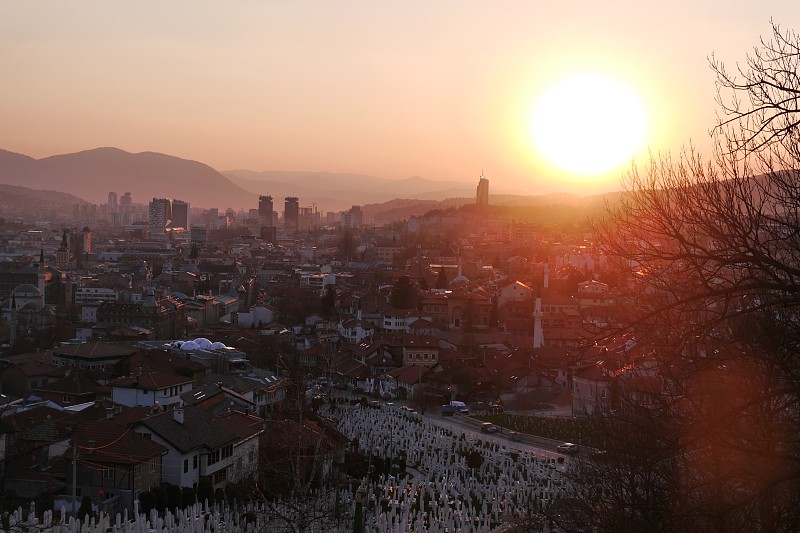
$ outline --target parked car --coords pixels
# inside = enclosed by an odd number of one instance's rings
[[[485,433],[494,433],[499,432],[501,428],[498,426],[492,423],[488,422],[485,422],[481,424],[481,431]]]
[[[441,408],[441,412],[442,416],[453,416],[456,412],[457,411],[456,407],[449,405],[442,405]]]
[[[574,443],[569,442],[565,442],[557,446],[558,450],[565,453],[576,453],[578,450],[578,445]]]

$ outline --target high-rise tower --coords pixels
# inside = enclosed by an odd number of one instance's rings
[[[299,223],[299,197],[285,197],[284,222],[284,228],[287,233],[297,232]]]
[[[476,201],[476,206],[488,206],[489,192],[489,181],[482,173],[480,177],[479,182],[477,186]]]
[[[268,195],[259,195],[258,214],[259,223],[261,227],[273,227],[273,197]]]
[[[173,200],[171,207],[171,219],[170,228],[182,228],[188,231],[190,228],[190,206],[188,202],[179,200]]]
[[[149,208],[148,212],[149,216],[149,225],[153,231],[163,233],[167,225],[171,221],[172,215],[172,203],[170,199],[166,198],[154,198],[149,204]]]

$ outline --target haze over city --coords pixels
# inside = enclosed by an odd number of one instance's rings
[[[407,2],[391,5],[366,2],[107,3],[5,2],[0,8],[0,68],[4,73],[4,97],[0,109],[0,148],[38,158],[110,145],[130,152],[159,151],[208,164],[218,170],[300,170],[368,174],[389,180],[419,175],[428,179],[473,182],[483,169],[497,191],[539,194],[554,192],[593,193],[619,189],[619,177],[634,157],[643,162],[649,151],[675,151],[690,140],[705,151],[714,121],[714,80],[706,59],[711,54],[733,62],[743,57],[774,16],[777,21],[800,20],[800,4],[785,0],[760,3],[757,8],[748,2],[681,2],[660,6],[629,1],[540,3],[528,2]],[[531,117],[549,89],[571,76],[583,76],[585,91],[574,93],[572,102],[551,102],[574,136],[555,149],[573,160],[608,136],[603,152],[624,143],[623,152],[612,161],[589,161],[567,169],[557,167],[560,156],[535,139]],[[603,125],[583,136],[576,122],[603,103],[592,102],[593,95],[606,102],[622,98],[622,107],[597,118]],[[638,111],[630,111],[631,99],[639,101]]]
[[[800,532],[800,34],[800,1],[761,2],[482,2],[183,2],[3,2],[0,6],[0,389],[0,532],[114,532],[491,533]]]

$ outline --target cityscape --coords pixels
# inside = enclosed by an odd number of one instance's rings
[[[0,108],[15,131],[0,134],[0,533],[262,532],[267,533],[443,533],[790,532],[800,530],[800,75],[800,34],[773,18],[743,50],[750,24],[737,9],[708,36],[739,60],[699,53],[713,80],[700,90],[694,64],[672,67],[707,42],[674,8],[664,11],[649,40],[632,26],[626,42],[614,28],[652,18],[655,12],[612,2],[607,11],[524,6],[366,6],[346,0],[339,11],[313,1],[305,5],[166,6],[153,18],[153,6],[97,5],[97,10],[17,5],[0,7],[0,36],[18,50],[0,62],[10,75],[9,98]],[[522,62],[516,51],[554,43],[551,22],[571,20],[586,34],[548,61],[536,56],[524,106],[508,80]],[[650,42],[678,28],[687,35],[682,46]],[[712,89],[715,103],[699,104],[688,96]],[[700,6],[685,6],[701,23],[712,19]],[[709,139],[690,140],[703,120]],[[797,9],[775,1],[776,17]]]

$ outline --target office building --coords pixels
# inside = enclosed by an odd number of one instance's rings
[[[187,231],[190,227],[190,206],[188,202],[177,200],[172,200],[172,212],[170,228],[181,228]]]
[[[295,233],[299,227],[299,198],[295,197],[285,197],[284,222],[284,228],[287,233]]]
[[[154,198],[149,204],[149,225],[152,231],[163,233],[165,229],[172,219],[172,203],[170,199],[164,198]]]

